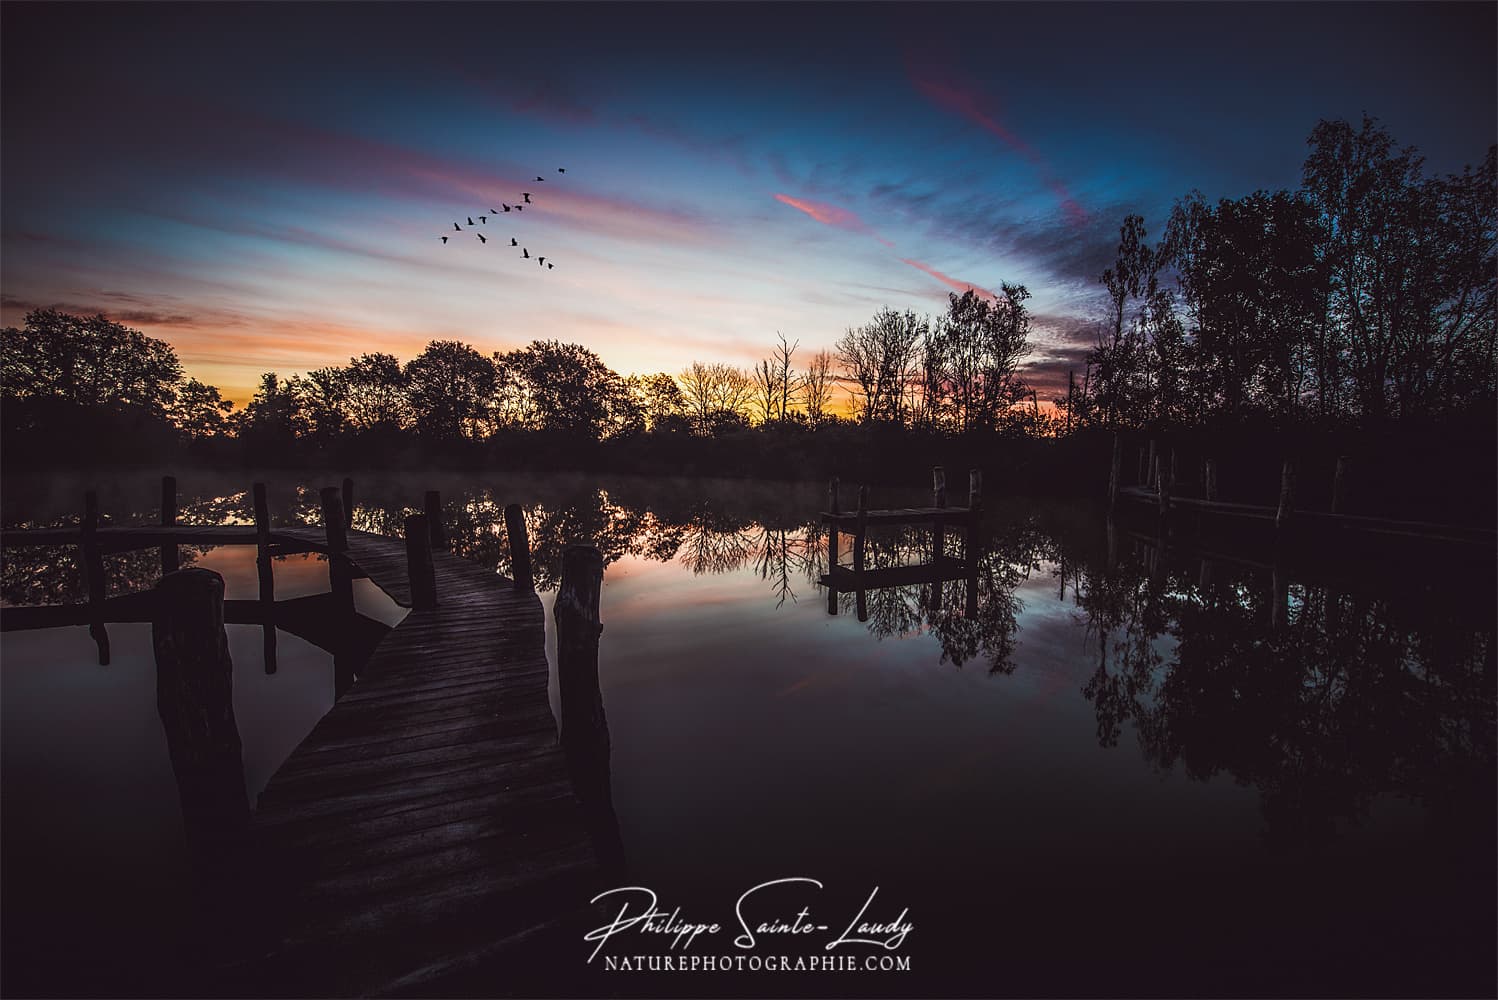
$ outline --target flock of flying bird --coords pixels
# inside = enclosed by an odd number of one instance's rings
[[[502,213],[517,212],[523,211],[526,205],[532,204],[530,192],[522,192],[523,203],[512,204],[501,202],[501,209],[490,209],[488,215],[478,215],[479,222],[475,224],[473,216],[467,216],[467,225],[471,227],[486,225],[489,215],[497,216]],[[509,246],[522,249],[521,259],[535,259],[539,265],[549,269],[554,269],[554,263],[550,262],[543,256],[532,258],[526,248],[521,246],[516,238],[512,237]],[[482,244],[487,244],[488,238],[481,232],[474,233]],[[454,230],[461,233],[464,227],[454,220],[453,225]],[[445,246],[450,237],[442,234],[441,241]],[[537,175],[535,182],[545,182],[545,177]],[[557,172],[565,175],[566,169],[559,167]]]

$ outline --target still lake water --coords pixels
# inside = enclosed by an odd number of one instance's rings
[[[888,921],[908,907],[910,972],[802,982],[798,992],[926,994],[1493,994],[1495,982],[1494,621],[1491,553],[1454,568],[1446,555],[1379,572],[1294,560],[1275,574],[1255,547],[1199,549],[1118,525],[1111,539],[1096,507],[991,498],[975,609],[961,579],[944,584],[938,610],[930,583],[868,593],[866,622],[847,593],[829,616],[820,486],[679,480],[508,479],[504,487],[437,477],[419,482],[359,480],[355,526],[390,533],[424,488],[441,487],[458,551],[508,573],[500,510],[510,500],[526,504],[539,585],[549,608],[564,543],[590,540],[606,557],[600,672],[612,739],[612,791],[632,883],[655,889],[665,910],[728,924],[743,890],[776,877],[816,877],[826,891],[784,895],[786,918],[805,904],[822,923],[845,923],[877,885],[869,917]],[[6,993],[151,992],[169,983],[186,896],[180,809],[156,709],[149,625],[111,625],[114,664],[100,668],[85,627],[4,634],[0,690],[3,784],[3,926]],[[283,633],[277,673],[263,673],[259,626],[230,625],[237,714],[251,799],[335,698],[331,655]],[[77,601],[83,593],[70,550],[7,550],[2,593],[8,605]],[[183,522],[248,521],[244,482],[181,475]],[[10,480],[4,498],[5,525],[67,523],[78,491]],[[184,562],[221,571],[231,600],[257,594],[252,548],[184,549]],[[267,477],[279,523],[316,522],[316,487],[337,479]],[[152,522],[155,484],[145,476],[101,493],[112,523]],[[668,986],[618,978],[618,992],[781,993],[773,977],[737,984],[688,976]],[[870,535],[870,567],[923,562],[926,532],[896,529]],[[299,555],[276,562],[278,599],[327,590],[327,562]],[[111,557],[111,594],[151,586],[157,555]],[[359,581],[359,611],[391,625],[402,613],[366,581]],[[924,503],[921,491],[874,490],[875,507]]]

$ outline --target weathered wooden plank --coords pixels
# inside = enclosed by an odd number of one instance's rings
[[[324,717],[266,786],[254,824],[284,920],[245,971],[246,983],[274,983],[276,991],[310,994],[371,992],[482,945],[475,934],[511,933],[554,918],[584,897],[556,885],[581,887],[597,877],[597,858],[559,746],[550,708],[542,606],[534,593],[515,590],[506,578],[445,552],[432,552],[437,607],[413,612],[378,644],[354,686]],[[346,560],[399,603],[412,603],[405,542],[348,530]],[[306,527],[278,531],[287,543],[316,545],[320,528]]]

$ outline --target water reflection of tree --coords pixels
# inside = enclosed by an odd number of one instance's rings
[[[1375,798],[1389,794],[1420,798],[1448,810],[1490,796],[1473,788],[1490,788],[1495,747],[1493,630],[1485,615],[1410,592],[1397,602],[1318,585],[1285,584],[1282,618],[1276,614],[1275,577],[1265,571],[1172,560],[1151,546],[1111,570],[1099,567],[1083,573],[1078,600],[1099,643],[1099,666],[1082,692],[1095,706],[1100,743],[1111,746],[1131,720],[1146,758],[1163,769],[1179,767],[1201,781],[1222,773],[1259,789],[1269,835],[1284,842],[1313,843],[1327,840],[1340,824],[1363,819]]]

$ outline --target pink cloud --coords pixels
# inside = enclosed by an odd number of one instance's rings
[[[1037,150],[996,119],[984,97],[972,87],[960,84],[931,67],[915,65],[914,60],[907,60],[908,73],[915,88],[934,104],[973,122],[995,136],[1026,159],[1058,200],[1064,213],[1073,226],[1083,226],[1088,220],[1087,213]]]
[[[808,215],[817,221],[827,225],[859,232],[870,232],[868,227],[854,212],[831,204],[804,199],[798,199],[782,193],[775,193],[775,199]]]
[[[993,293],[972,283],[958,280],[922,262],[907,258],[900,258],[903,262],[930,275],[957,292],[962,293],[971,289],[980,297],[987,301],[997,301],[997,296]]]

